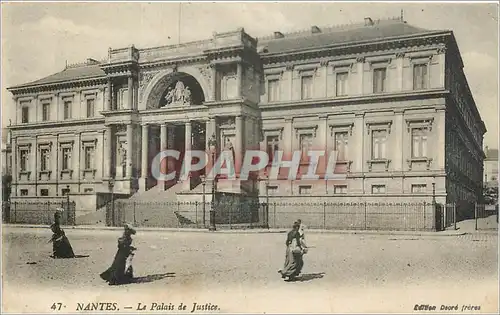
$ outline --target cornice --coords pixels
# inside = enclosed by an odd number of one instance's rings
[[[338,98],[325,98],[277,102],[269,103],[263,103],[259,104],[259,108],[263,111],[279,110],[290,109],[288,108],[306,107],[311,105],[320,106],[332,106],[334,107],[355,104],[362,104],[387,101],[395,101],[419,99],[445,97],[451,93],[447,90],[437,89],[435,90],[415,91],[399,93],[375,94],[368,94],[359,96],[355,96]]]
[[[345,43],[330,45],[326,45],[322,47],[310,49],[302,49],[290,51],[286,51],[277,53],[261,53],[261,58],[264,64],[269,64],[281,62],[288,62],[298,60],[304,60],[314,58],[322,59],[337,56],[366,54],[368,52],[378,53],[389,50],[399,50],[407,48],[414,47],[421,49],[426,46],[430,46],[434,44],[445,44],[451,32],[440,32],[417,34],[409,36],[399,36],[386,38],[378,40],[356,41]]]
[[[28,94],[60,90],[70,90],[75,88],[79,88],[91,86],[95,86],[98,87],[106,84],[107,76],[102,76],[98,77],[84,78],[72,80],[61,80],[56,82],[30,85],[26,86],[18,87],[6,88],[16,96]]]

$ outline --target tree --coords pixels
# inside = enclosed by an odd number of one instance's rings
[[[490,186],[485,185],[483,189],[483,194],[484,202],[487,204],[497,204],[498,202],[498,187]]]
[[[8,201],[11,193],[11,188],[12,176],[10,175],[2,175],[2,201]]]

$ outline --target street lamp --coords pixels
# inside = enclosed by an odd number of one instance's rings
[[[115,218],[114,199],[114,188],[115,180],[114,178],[110,178],[108,182],[108,184],[111,196],[111,213],[112,217],[111,220],[112,226],[115,226]]]
[[[217,175],[215,172],[211,172],[214,174],[213,182],[212,187],[212,196],[210,214],[210,222],[209,231],[215,231],[216,229],[215,216],[215,196],[217,179]],[[212,171],[214,170],[215,165],[216,149],[217,143],[216,138],[214,133],[210,139],[209,139],[208,143],[209,147],[212,157]]]
[[[202,185],[202,203],[203,221],[203,227],[206,227],[206,198],[205,194],[206,178],[204,175],[201,175]]]

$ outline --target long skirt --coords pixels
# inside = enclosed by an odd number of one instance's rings
[[[56,258],[74,258],[75,256],[71,245],[68,239],[65,235],[62,235],[62,236],[53,241],[53,257]]]
[[[280,272],[283,276],[291,278],[295,278],[296,277],[301,273],[304,263],[303,258],[303,254],[298,253],[294,253],[291,251],[289,246],[287,246],[286,250],[284,267],[283,268]]]
[[[100,274],[100,277],[111,285],[125,284],[132,282],[133,275],[131,262],[133,254],[130,254],[127,249],[119,249],[116,254],[113,262],[111,266],[107,270]]]

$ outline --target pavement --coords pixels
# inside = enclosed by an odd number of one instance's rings
[[[76,313],[79,303],[114,302],[118,312],[137,312],[137,308],[146,305],[148,311],[168,310],[170,304],[176,309],[169,312],[190,313],[195,303],[215,313],[317,313],[414,312],[415,304],[446,305],[470,305],[480,307],[481,312],[498,312],[498,236],[491,234],[466,234],[444,237],[400,235],[313,233],[309,230],[306,237],[311,248],[306,257],[302,277],[296,282],[284,282],[276,272],[283,264],[285,235],[278,233],[182,233],[166,230],[138,230],[133,243],[138,249],[134,259],[134,267],[137,283],[120,286],[108,286],[97,275],[109,267],[116,252],[116,242],[122,231],[114,229],[66,229],[66,233],[79,259],[51,259],[50,229],[4,225],[2,230],[3,238],[3,312],[54,313],[53,303],[61,303],[61,313]]]
[[[456,230],[450,228],[446,230],[437,232],[435,231],[395,231],[373,230],[344,230],[322,229],[308,229],[308,233],[333,234],[373,235],[396,235],[419,236],[455,236],[474,233],[484,233],[498,235],[498,230],[482,230],[476,231],[471,224],[466,224],[464,229],[460,227]],[[278,229],[272,228],[266,229],[262,228],[248,229],[232,229],[220,228],[215,231],[209,231],[208,229],[196,228],[171,228],[149,227],[137,227],[142,231],[151,231],[180,232],[203,233],[241,234],[280,233],[286,233],[288,229]],[[122,230],[122,227],[112,227],[97,225],[79,225],[75,226],[63,226],[64,229],[85,230]],[[3,224],[4,227],[32,228],[41,229],[46,229],[47,225],[21,224]]]

